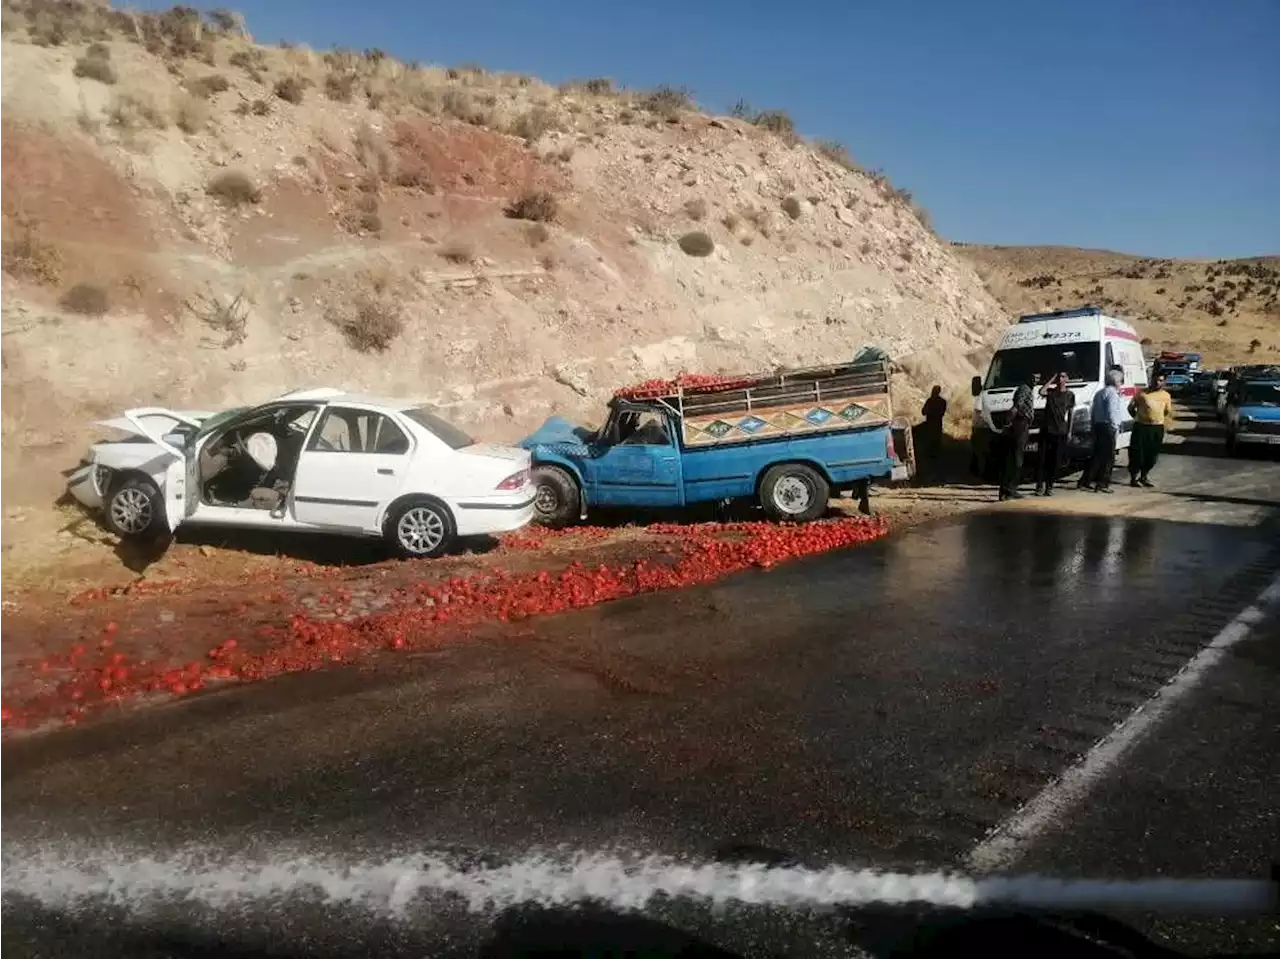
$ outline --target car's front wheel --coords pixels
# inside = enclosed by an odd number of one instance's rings
[[[452,516],[442,504],[425,497],[413,497],[396,506],[389,514],[384,524],[384,537],[391,549],[402,558],[432,558],[442,555],[452,544],[456,535]]]
[[[581,492],[575,479],[566,471],[555,466],[541,465],[533,470],[533,479],[536,491],[535,498],[535,520],[541,524],[554,528],[566,527],[576,522],[581,514]]]
[[[152,540],[169,533],[163,498],[157,486],[150,478],[138,474],[125,477],[110,490],[105,503],[105,523],[111,531],[122,538],[140,540]]]

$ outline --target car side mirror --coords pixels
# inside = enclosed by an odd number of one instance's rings
[[[972,377],[971,384],[971,392],[972,396],[977,397],[982,393],[982,378],[976,375]]]
[[[179,449],[185,449],[188,439],[188,434],[185,432],[173,432],[163,436],[164,442]]]

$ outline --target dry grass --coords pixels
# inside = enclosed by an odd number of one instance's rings
[[[110,308],[110,299],[106,290],[100,286],[88,283],[78,283],[66,291],[59,300],[59,306],[65,311],[82,315],[99,317],[106,314]]]
[[[236,170],[229,170],[215,176],[206,187],[206,192],[227,207],[233,208],[249,204],[255,204],[261,202],[261,191],[246,173]]]
[[[117,90],[113,95],[107,111],[108,121],[114,126],[125,131],[133,132],[149,128],[162,130],[168,128],[170,120],[168,112],[151,90]]]
[[[209,105],[206,101],[192,94],[187,94],[178,97],[174,104],[174,123],[180,130],[189,135],[198,133],[205,129],[209,122],[211,113]]]
[[[678,121],[683,113],[696,108],[690,92],[686,89],[663,85],[639,97],[637,104],[640,108],[657,115],[670,122]]]
[[[542,222],[535,222],[528,227],[525,233],[526,239],[530,246],[538,246],[546,242],[550,237],[550,231]]]
[[[231,85],[229,80],[223,74],[211,74],[189,80],[185,85],[192,96],[206,100],[217,94],[227,91]]]
[[[700,197],[687,200],[683,205],[684,211],[689,218],[696,221],[700,221],[705,219],[709,211],[709,207],[705,199]]]
[[[816,143],[815,147],[820,155],[846,169],[855,172],[861,172],[861,168],[852,157],[848,150],[843,143],[833,140],[824,140]]]
[[[28,225],[20,228],[17,236],[4,239],[1,256],[3,272],[16,278],[28,280],[44,285],[56,285],[60,280],[63,267],[63,258],[59,249],[41,238],[34,228]]]
[[[384,353],[404,331],[405,321],[402,308],[392,297],[376,293],[369,295],[361,296],[346,310],[331,310],[327,318],[343,335],[351,348],[362,353]]]
[[[354,149],[357,159],[370,176],[377,182],[392,180],[395,173],[395,156],[391,148],[372,126],[365,122],[358,130],[353,140]]]
[[[117,81],[117,75],[110,58],[110,50],[104,43],[94,43],[87,49],[85,54],[76,61],[73,67],[73,75],[79,78],[92,79],[107,85],[114,85]]]
[[[350,102],[361,82],[360,76],[352,70],[333,70],[325,76],[324,89],[326,97],[337,102]]]
[[[243,290],[231,299],[223,299],[210,290],[207,295],[196,295],[184,301],[184,308],[195,316],[207,327],[221,337],[215,344],[226,349],[244,342],[247,336],[247,325],[250,309]]]
[[[292,104],[300,104],[304,100],[307,83],[302,77],[295,73],[277,80],[273,87],[276,97]]]
[[[512,122],[509,129],[511,134],[522,138],[531,144],[535,142],[547,133],[561,128],[561,122],[558,114],[547,106],[538,105],[518,115]]]
[[[552,222],[556,220],[559,211],[557,198],[546,190],[532,190],[522,195],[505,209],[505,215],[511,218],[542,222]]]

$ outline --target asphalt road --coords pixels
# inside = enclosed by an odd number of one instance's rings
[[[6,745],[2,775],[6,872],[36,848],[94,856],[107,846],[162,854],[192,844],[293,869],[305,854],[350,863],[442,849],[473,862],[508,861],[535,849],[606,850],[711,858],[743,844],[785,851],[803,862],[912,870],[956,867],[979,841],[1148,699],[1280,574],[1280,463],[1218,457],[1213,423],[1201,420],[1159,465],[1160,492],[1075,493],[1003,506],[915,529],[874,545],[733,578],[709,587],[630,600],[514,628],[432,653],[232,689]],[[1280,779],[1280,708],[1275,697],[1280,633],[1274,608],[1225,662],[1079,804],[1048,825],[1019,867],[1075,875],[1261,875],[1280,854],[1280,820],[1268,788]],[[405,919],[376,919],[297,891],[226,916],[195,900],[148,915],[36,908],[6,886],[2,943],[7,955],[473,955],[490,931],[457,909],[417,910]],[[848,953],[846,920],[774,910],[714,913],[668,901],[656,913],[685,930],[735,950]],[[1190,950],[1274,948],[1275,923],[1157,923],[1136,916],[1138,926]]]

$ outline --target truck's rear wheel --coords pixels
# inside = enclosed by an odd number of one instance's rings
[[[581,493],[576,481],[566,470],[553,466],[542,465],[534,468],[533,477],[535,488],[535,520],[541,524],[554,528],[560,528],[571,525],[577,521],[581,513]]]
[[[806,522],[820,517],[826,511],[830,494],[829,485],[823,476],[809,466],[802,464],[784,464],[770,468],[766,473],[761,484],[760,495],[761,504],[767,515],[778,521]]]

